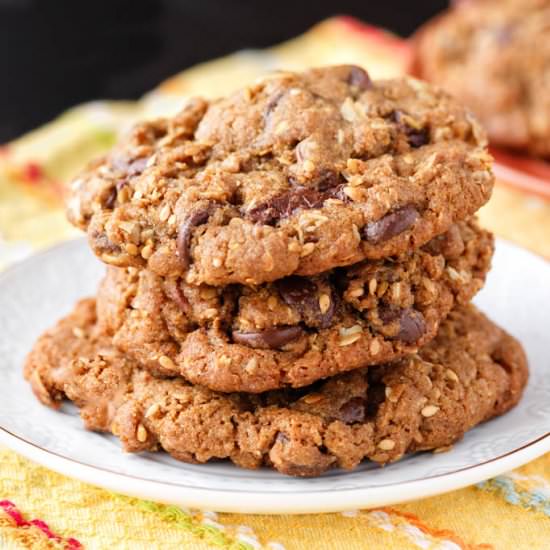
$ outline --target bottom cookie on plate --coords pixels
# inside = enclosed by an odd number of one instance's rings
[[[68,398],[78,406],[87,429],[114,433],[128,452],[165,450],[177,459],[188,462],[205,462],[212,459],[229,459],[241,467],[256,468],[264,465],[293,476],[315,476],[332,467],[353,468],[366,458],[382,464],[400,459],[408,452],[443,449],[458,440],[475,425],[507,411],[519,401],[528,378],[527,361],[521,345],[472,306],[457,307],[441,326],[437,338],[414,355],[388,364],[346,373],[301,389],[279,390],[253,395],[240,393],[223,394],[190,384],[179,378],[155,378],[111,346],[110,338],[97,329],[95,299],[80,301],[73,312],[40,337],[27,359],[25,374],[38,398],[47,405],[59,407],[63,399]]]

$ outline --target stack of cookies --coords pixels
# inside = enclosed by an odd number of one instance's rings
[[[265,465],[294,476],[315,476],[332,467],[353,468],[366,458],[382,464],[400,459],[406,452],[446,449],[476,424],[508,410],[518,402],[528,374],[522,346],[468,303],[484,283],[493,252],[493,236],[479,227],[473,215],[490,197],[494,179],[484,133],[472,115],[442,91],[411,78],[373,82],[359,66],[340,66],[310,70],[301,74],[278,72],[219,101],[191,100],[176,117],[140,124],[109,155],[93,164],[72,184],[68,204],[69,220],[88,233],[90,247],[108,267],[96,298],[81,301],[70,315],[40,338],[28,359],[25,373],[39,399],[54,407],[67,397],[78,405],[87,428],[115,433],[127,451],[164,450],[179,460],[195,462],[226,458],[247,469]]]

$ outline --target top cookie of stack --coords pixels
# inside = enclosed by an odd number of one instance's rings
[[[222,286],[231,284],[258,285],[293,275],[310,276],[367,259],[382,259],[418,248],[478,210],[490,197],[493,181],[485,134],[470,113],[444,92],[411,78],[372,82],[365,70],[351,65],[308,70],[302,73],[277,72],[223,99],[210,102],[199,99],[190,101],[176,117],[140,124],[107,157],[92,165],[71,187],[68,211],[71,223],[87,230],[92,249],[106,263],[121,267],[144,267],[162,277],[184,277],[186,284]]]

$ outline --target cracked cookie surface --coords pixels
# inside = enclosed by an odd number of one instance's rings
[[[550,79],[550,0],[484,0],[473,2],[463,2],[436,18],[419,31],[416,38],[416,57],[412,71],[422,78],[442,86],[474,110],[488,132],[490,139],[494,144],[528,151],[535,155],[550,158],[550,97],[547,90]]]
[[[177,278],[162,278],[150,271],[110,267],[98,293],[98,313],[101,329],[112,336],[113,344],[155,375],[181,375],[191,382],[224,392],[244,391],[256,393],[287,386],[300,387],[341,372],[389,361],[413,352],[434,337],[440,323],[456,303],[466,304],[483,285],[493,254],[493,237],[473,220],[452,225],[449,231],[420,248],[397,257],[365,262],[308,278],[293,276],[259,286],[231,285],[226,287],[192,286]]]
[[[521,345],[470,305],[456,308],[442,324],[437,337],[417,354],[389,364],[344,374],[300,390],[280,390],[259,395],[218,393],[186,382],[180,378],[160,379],[143,370],[112,346],[110,337],[102,333],[97,327],[95,300],[89,299],[79,303],[73,312],[40,338],[27,359],[25,371],[36,395],[43,403],[57,408],[65,397],[75,402],[87,429],[114,433],[119,437],[125,450],[131,452],[164,450],[181,461],[202,463],[214,459],[227,459],[244,468],[270,467],[292,476],[315,476],[332,467],[351,469],[367,458],[382,464],[398,460],[408,452],[445,449],[475,425],[505,412],[516,404],[520,398],[528,376],[526,359]]]
[[[104,262],[121,267],[145,267],[164,277],[181,276],[194,285],[262,284],[292,275],[310,276],[367,259],[379,259],[417,248],[478,210],[489,199],[494,181],[484,133],[469,112],[440,90],[411,78],[372,82],[365,70],[351,65],[314,69],[301,73],[276,72],[228,97],[216,101],[192,100],[173,118],[142,123],[106,157],[97,161],[72,183],[67,212],[72,223],[87,230],[92,249]]]

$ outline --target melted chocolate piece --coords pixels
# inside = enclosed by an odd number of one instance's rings
[[[194,228],[207,222],[212,212],[212,204],[204,208],[199,209],[192,213],[179,227],[177,241],[177,250],[179,259],[184,269],[188,269],[191,263],[190,246],[192,234]]]
[[[303,188],[289,191],[270,200],[265,203],[254,208],[248,214],[248,218],[255,223],[260,223],[264,225],[273,225],[281,219],[289,216],[296,210],[302,208],[317,208],[321,207],[325,199],[324,194],[315,189]]]
[[[385,392],[385,385],[379,381],[378,382],[370,381],[369,379],[368,397],[366,411],[366,416],[369,418],[374,418],[377,413],[380,406],[386,399]],[[378,369],[368,369],[369,374],[376,371]]]
[[[317,189],[322,192],[330,192],[327,198],[342,198],[336,195],[342,194],[344,196],[346,196],[339,192],[342,190],[342,178],[338,173],[328,170],[321,173],[317,181]]]
[[[275,327],[255,332],[233,332],[233,340],[237,343],[245,345],[257,349],[278,349],[290,342],[300,337],[303,333],[302,327],[297,326],[292,326],[288,327]]]
[[[458,257],[463,254],[465,248],[465,244],[459,229],[457,225],[452,225],[447,232],[434,238],[422,247],[426,251],[433,255],[444,255],[446,259],[453,259]]]
[[[366,417],[366,412],[365,399],[358,397],[354,397],[342,405],[339,410],[340,415],[340,419],[347,424],[350,424],[356,422],[363,422]]]
[[[143,157],[132,160],[126,157],[115,157],[112,161],[113,167],[118,171],[123,173],[129,177],[141,174],[145,169],[148,159],[147,157]]]
[[[426,325],[422,313],[412,309],[407,310],[406,309],[400,319],[400,330],[397,336],[399,339],[407,343],[413,343],[419,340],[424,334],[426,330]]]
[[[124,173],[123,179],[118,180],[115,186],[110,190],[108,195],[103,204],[106,209],[114,209],[118,194],[122,188],[128,185],[128,179],[133,176],[141,174],[146,166],[147,158],[139,158],[130,163],[127,162],[127,159],[116,159],[112,162],[115,169]]]
[[[391,119],[398,124],[407,137],[407,141],[412,148],[418,148],[429,143],[430,141],[430,133],[428,128],[426,127],[418,129],[408,125],[404,117],[404,113],[397,110],[391,113]]]
[[[316,284],[305,278],[297,276],[292,276],[276,281],[275,285],[281,297],[286,304],[295,309],[300,313],[306,325],[323,329],[330,327],[335,311],[335,302],[332,295],[332,292],[328,293],[330,301],[327,311],[321,312],[319,299],[321,294]]]
[[[363,232],[365,239],[369,242],[375,244],[386,241],[408,229],[413,225],[419,216],[419,212],[414,206],[408,205],[391,212],[375,222],[371,222],[364,227]]]
[[[348,83],[352,86],[354,86],[363,91],[367,90],[372,88],[373,84],[368,74],[365,70],[360,67],[356,66],[352,66],[350,72],[348,79]]]
[[[111,188],[108,195],[105,200],[104,199],[103,206],[107,209],[113,209],[116,203],[117,195],[117,190],[116,186]]]
[[[380,309],[379,316],[384,324],[388,324],[398,320],[399,322],[399,330],[395,338],[407,343],[411,344],[419,340],[424,334],[426,330],[426,325],[423,315],[418,311],[411,308],[398,308],[391,306]]]
[[[344,201],[343,184],[340,183],[340,178],[338,174],[327,171],[318,178],[317,187],[305,187],[297,185],[286,192],[269,200],[264,203],[259,205],[248,212],[247,216],[251,221],[265,225],[274,225],[280,220],[290,216],[298,209],[309,209],[322,207],[325,201],[330,198],[337,198]],[[292,178],[289,182],[293,183]]]
[[[303,302],[311,300],[312,297],[316,299],[317,297],[317,285],[305,278],[297,276],[291,276],[286,278],[276,281],[275,285],[281,296],[287,305],[294,306],[302,304]]]
[[[428,128],[422,128],[418,130],[410,128],[406,132],[407,136],[409,145],[414,148],[418,148],[429,143],[430,139],[430,134]]]

